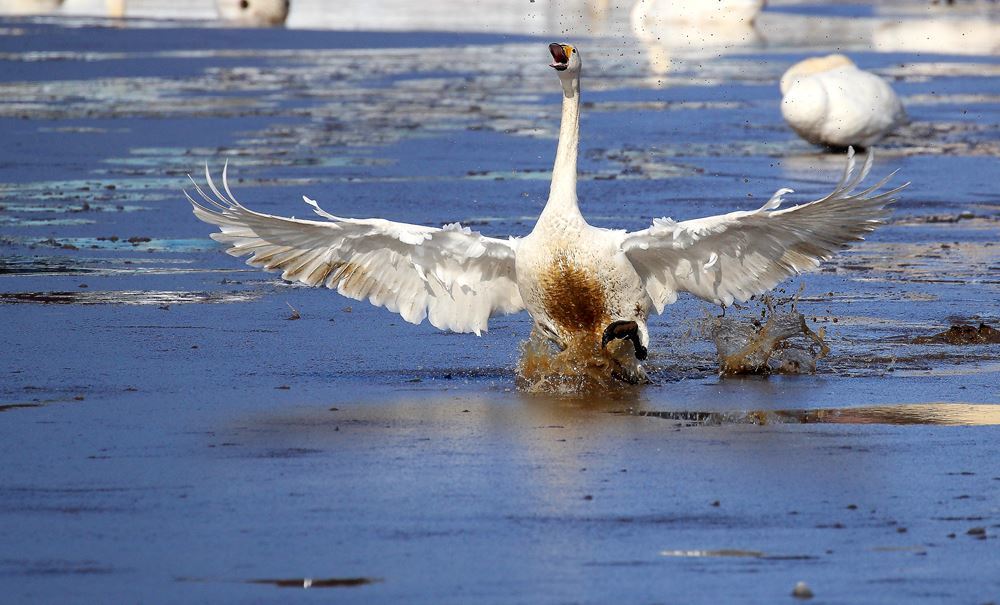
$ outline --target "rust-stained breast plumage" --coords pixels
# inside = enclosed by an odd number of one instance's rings
[[[559,252],[540,276],[539,284],[546,313],[558,327],[567,332],[586,331],[600,333],[609,322],[607,295],[604,284],[600,277],[583,268],[564,252]]]

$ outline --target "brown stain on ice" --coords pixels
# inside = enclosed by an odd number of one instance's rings
[[[984,323],[980,323],[978,327],[965,324],[955,324],[945,331],[931,336],[915,338],[913,342],[919,344],[941,344],[964,345],[993,344],[1000,344],[1000,331]]]
[[[566,333],[584,331],[592,333],[600,333],[610,322],[610,316],[607,309],[607,297],[603,284],[591,273],[576,263],[564,253],[559,253],[554,258],[549,267],[542,272],[539,280],[542,293],[542,300],[546,313],[558,327]]]

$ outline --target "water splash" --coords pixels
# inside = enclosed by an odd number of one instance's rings
[[[702,336],[715,343],[720,376],[814,373],[819,360],[829,355],[829,348],[824,341],[824,330],[812,331],[795,305],[802,293],[801,289],[794,296],[785,298],[766,296],[760,299],[759,308],[739,307],[720,317],[706,316],[697,326]],[[650,382],[646,372],[636,361],[630,345],[624,341],[612,341],[603,349],[598,334],[578,334],[566,343],[566,348],[561,350],[542,334],[534,332],[521,346],[521,357],[517,366],[516,383],[519,390],[530,393],[577,395],[593,393],[612,393]]]
[[[720,376],[749,375],[767,375],[773,373],[795,374],[815,372],[817,362],[829,353],[829,348],[824,341],[824,329],[815,332],[809,328],[803,315],[796,310],[795,304],[801,291],[789,299],[779,299],[769,296],[762,297],[759,317],[740,313],[707,318],[702,327],[703,333],[714,342],[717,350]]]
[[[548,338],[533,330],[531,336],[521,344],[521,357],[517,365],[516,380],[517,388],[523,392],[574,395],[599,392],[612,392],[625,390],[649,381],[645,373],[634,359],[630,345],[624,341],[611,341],[604,349],[600,345],[600,335],[585,333],[577,334],[567,341],[565,349],[559,350]]]

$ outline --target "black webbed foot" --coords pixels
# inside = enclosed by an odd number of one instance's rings
[[[635,355],[638,360],[645,360],[648,355],[647,349],[641,344],[637,321],[614,321],[605,328],[602,338],[602,348],[606,347],[611,340],[618,339],[628,339],[633,343],[635,351]]]

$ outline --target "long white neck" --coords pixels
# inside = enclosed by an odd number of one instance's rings
[[[562,113],[560,131],[549,196],[541,218],[571,218],[582,217],[578,208],[577,191],[577,160],[579,135],[580,93],[579,76],[570,78],[561,78],[564,95],[562,102]]]

